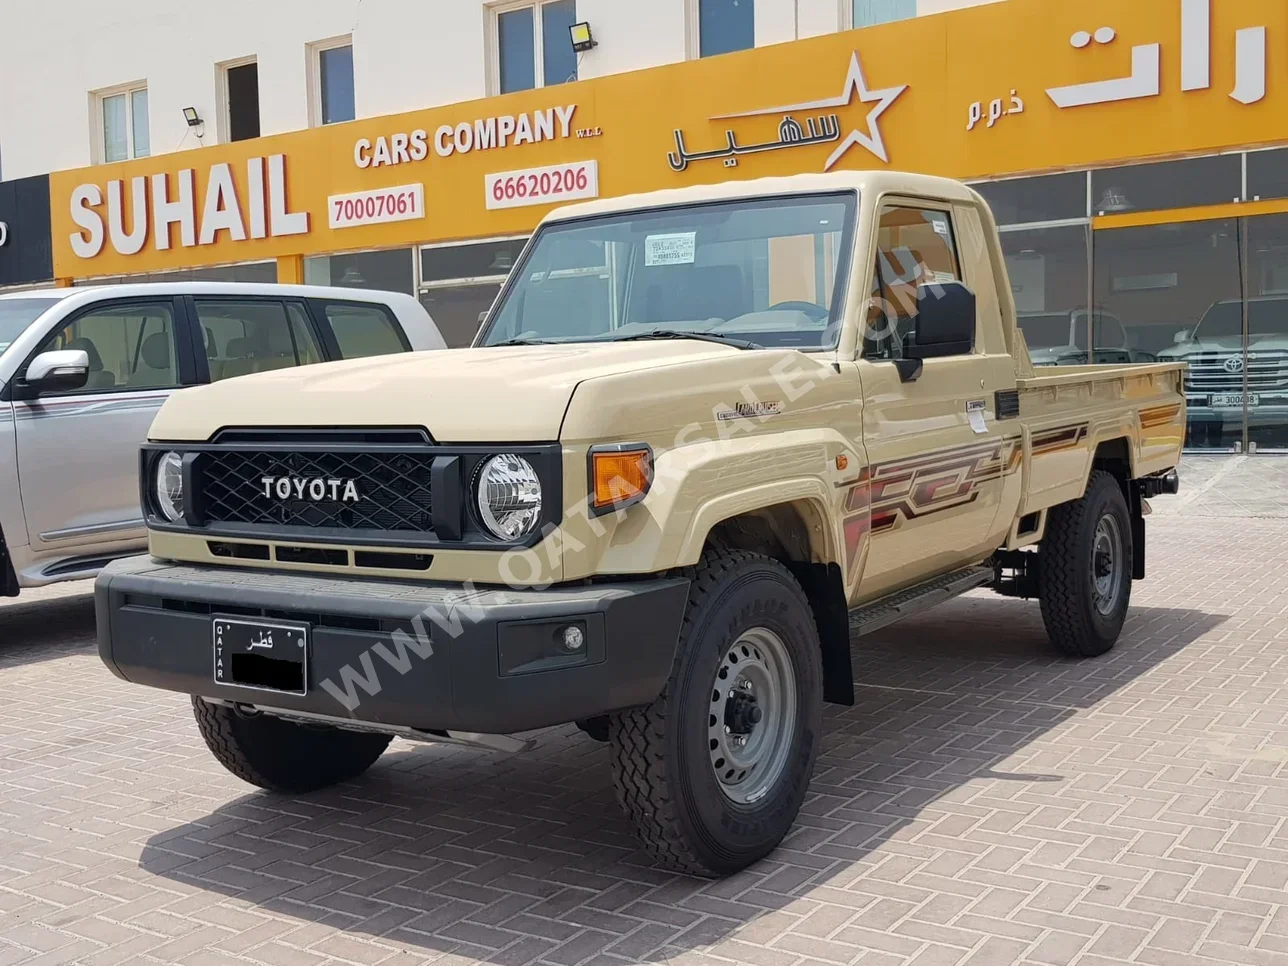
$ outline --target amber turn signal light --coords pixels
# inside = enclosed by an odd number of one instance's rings
[[[620,508],[638,501],[648,492],[652,477],[652,451],[647,445],[605,448],[591,451],[591,477],[592,509],[603,512]]]

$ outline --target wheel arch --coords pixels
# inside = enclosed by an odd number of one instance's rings
[[[1126,501],[1132,525],[1132,578],[1138,580],[1145,578],[1145,547],[1146,541],[1143,500],[1135,476],[1134,452],[1129,437],[1122,436],[1098,442],[1088,475],[1088,486],[1093,473],[1108,472],[1118,483]]]
[[[705,534],[703,547],[759,552],[778,560],[786,566],[801,585],[810,604],[819,633],[822,652],[824,699],[830,703],[849,706],[854,704],[853,675],[849,646],[849,619],[842,568],[829,527],[826,507],[818,500],[806,497],[774,503],[737,513],[716,521]]]

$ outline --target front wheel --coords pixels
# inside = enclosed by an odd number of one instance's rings
[[[1093,473],[1083,498],[1052,509],[1040,551],[1039,592],[1042,616],[1050,640],[1061,652],[1074,656],[1097,656],[1113,648],[1122,630],[1130,600],[1133,556],[1132,522],[1120,483],[1111,474],[1100,471]]]
[[[344,730],[332,727],[301,724],[262,714],[248,716],[229,706],[212,704],[195,695],[192,700],[195,719],[204,740],[216,759],[230,772],[247,782],[269,790],[296,794],[314,791],[352,779],[366,771],[387,748],[393,736]]]
[[[771,558],[744,551],[709,552],[696,569],[672,673],[662,694],[650,706],[612,716],[610,723],[615,789],[652,859],[672,870],[707,876],[732,874],[769,854],[788,833],[807,791],[817,751],[822,715],[821,647],[812,611],[801,587],[785,567]]]

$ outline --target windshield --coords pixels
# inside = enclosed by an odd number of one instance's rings
[[[1243,322],[1243,305],[1238,300],[1213,304],[1203,316],[1191,338],[1213,340],[1227,339],[1242,340]],[[1250,336],[1281,335],[1288,331],[1288,298],[1265,298],[1248,301],[1248,327]]]
[[[0,356],[3,356],[13,342],[27,329],[29,325],[45,311],[60,300],[53,298],[20,298],[16,299],[0,299]]]
[[[1070,344],[1071,321],[1068,313],[1020,316],[1017,321],[1024,335],[1026,344],[1033,349],[1042,349],[1056,347],[1064,347]],[[1079,329],[1085,333],[1085,325]]]
[[[738,340],[766,347],[828,348],[835,345],[845,272],[837,268],[848,264],[858,195],[853,193],[725,202],[679,208],[632,212],[544,227],[515,271],[477,344],[485,347],[516,340],[540,342],[610,341],[665,330]]]

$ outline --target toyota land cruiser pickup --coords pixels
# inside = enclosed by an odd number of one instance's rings
[[[698,187],[578,204],[545,217],[469,348],[266,373],[184,392],[163,405],[140,459],[151,554],[112,564],[96,581],[100,656],[125,681],[191,694],[197,723],[215,757],[235,774],[261,787],[299,794],[356,777],[397,737],[519,749],[524,732],[573,722],[610,746],[615,790],[646,849],[663,866],[704,875],[730,874],[769,854],[790,828],[812,779],[825,702],[854,703],[851,640],[975,587],[1038,600],[1052,644],[1068,656],[1094,657],[1112,648],[1122,629],[1134,580],[1144,577],[1146,499],[1174,491],[1186,415],[1181,364],[1064,367],[1036,375],[1018,328],[995,223],[981,196],[955,181],[888,172],[851,172]]]

